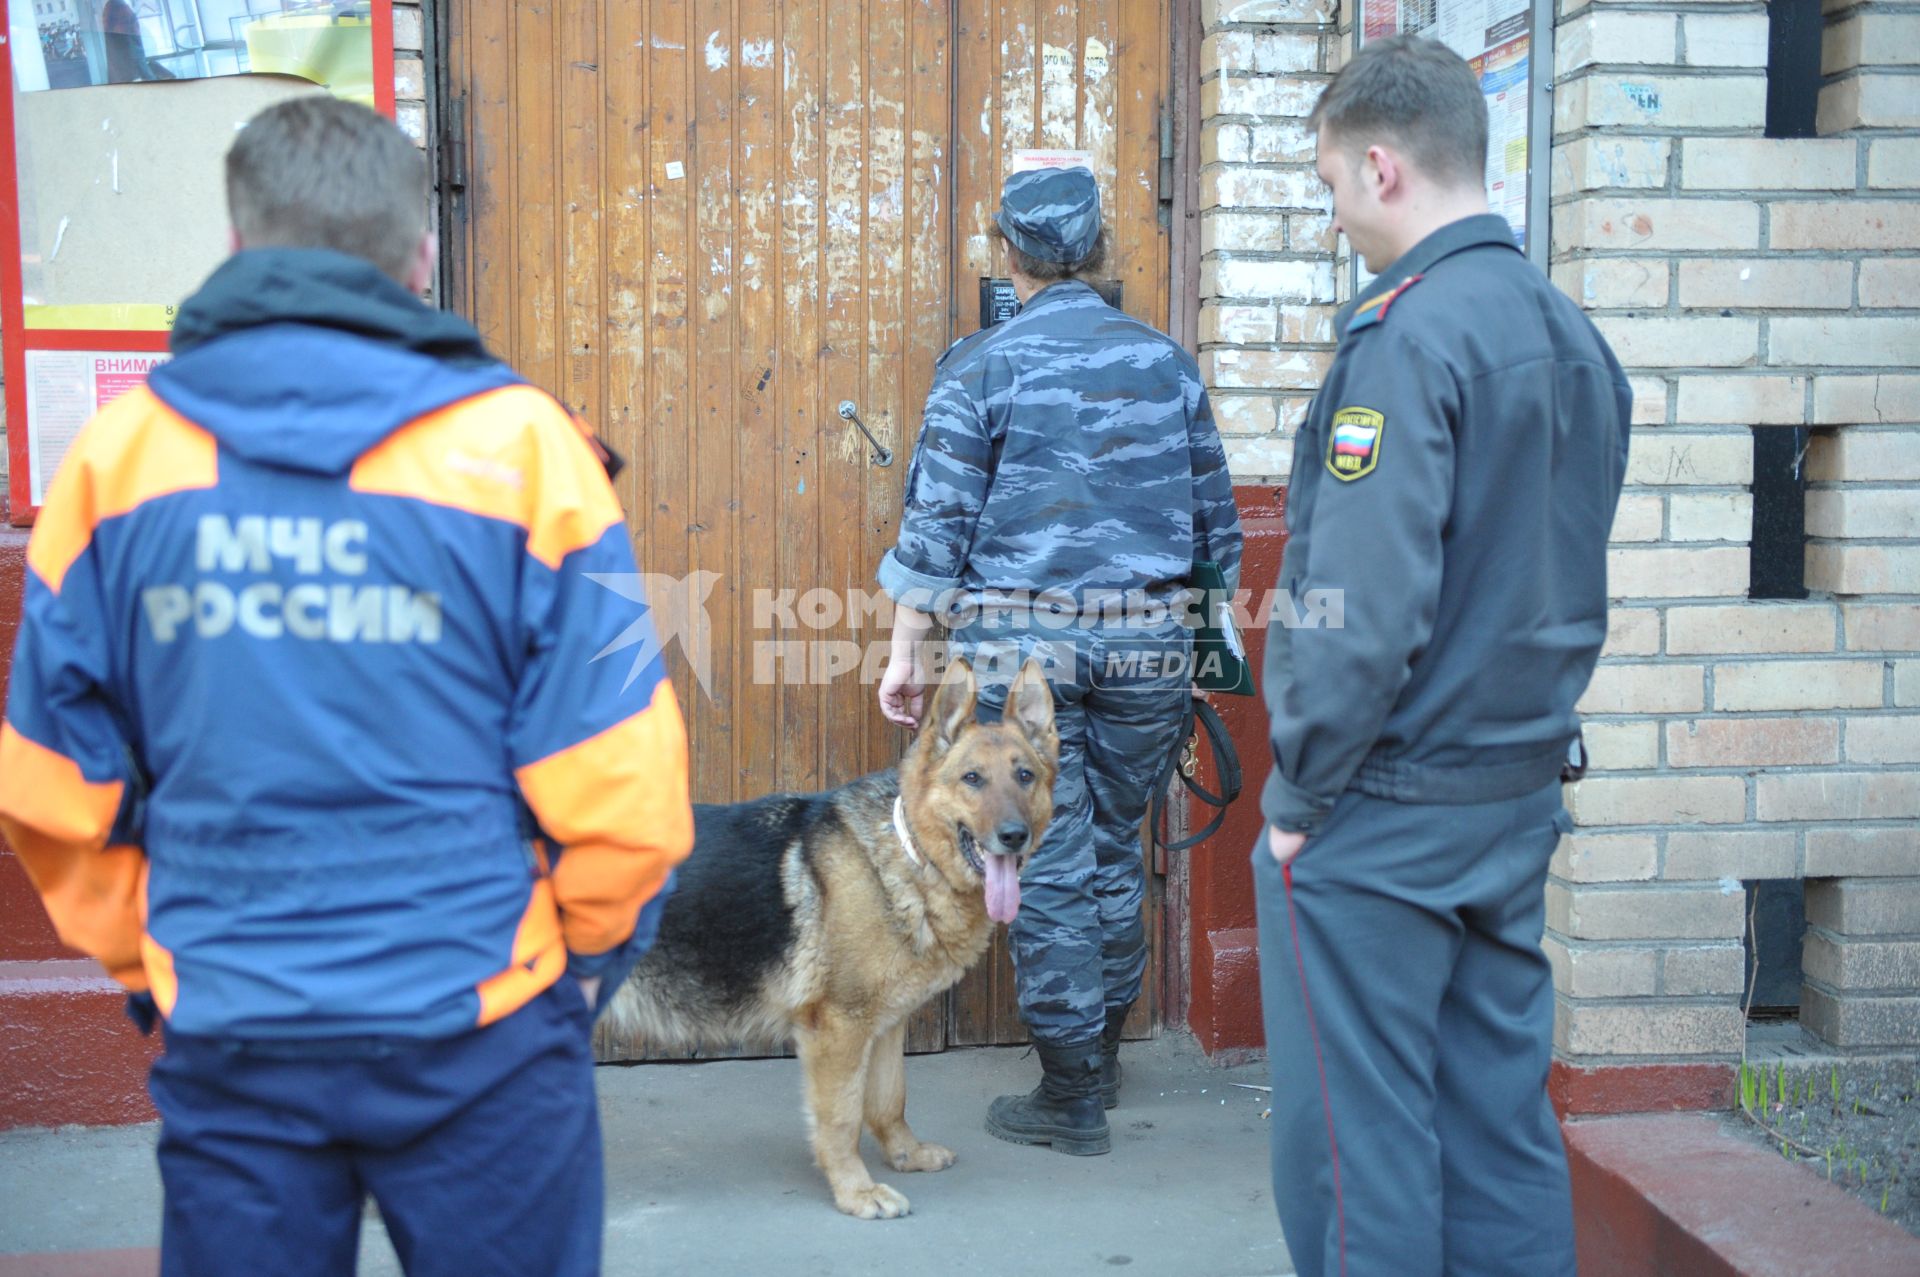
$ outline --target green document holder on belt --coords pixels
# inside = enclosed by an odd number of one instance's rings
[[[1203,611],[1203,623],[1194,633],[1193,652],[1195,664],[1194,686],[1205,691],[1249,696],[1255,693],[1254,679],[1232,615],[1232,599],[1227,590],[1223,571],[1216,562],[1195,559],[1189,577],[1189,587],[1200,595],[1199,604]]]

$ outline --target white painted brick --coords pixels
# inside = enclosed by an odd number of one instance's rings
[[[1678,655],[1750,653],[1815,653],[1832,651],[1835,640],[1835,613],[1831,604],[1755,601],[1723,606],[1674,607],[1667,610],[1667,652]]]
[[[1820,91],[1816,116],[1816,130],[1823,135],[1843,132],[1854,129],[1909,128],[1920,126],[1920,94],[1914,91],[1915,80],[1909,75],[1879,74],[1868,72],[1826,86]]]
[[[1920,432],[1905,430],[1888,431],[1844,428],[1832,434],[1815,433],[1805,462],[1808,481],[1817,483],[1856,480],[1908,481],[1920,478]]]
[[[1766,68],[1768,57],[1768,20],[1765,14],[1711,15],[1688,13],[1682,19],[1686,65],[1700,67]]]
[[[1202,354],[1202,367],[1208,383],[1224,388],[1311,389],[1320,385],[1332,358],[1331,352],[1307,351],[1279,351],[1217,348]]]
[[[1814,490],[1806,498],[1806,531],[1816,537],[1867,539],[1880,538],[1908,539],[1920,538],[1920,492],[1910,488],[1872,489]]]
[[[1333,320],[1337,309],[1331,306],[1306,306],[1288,303],[1280,308],[1280,341],[1290,345],[1330,344],[1334,341]]]
[[[1202,263],[1202,295],[1209,297],[1307,302],[1331,299],[1334,290],[1333,263],[1327,262],[1280,261],[1211,258]]]
[[[1270,395],[1217,394],[1210,391],[1210,398],[1218,430],[1222,435],[1259,436],[1269,435],[1277,429],[1276,400]]]
[[[1572,133],[1586,128],[1620,126],[1681,130],[1761,128],[1765,114],[1765,83],[1764,76],[1680,77],[1639,74],[1599,73],[1570,83],[1554,94],[1554,133]]]
[[[1848,595],[1920,594],[1920,546],[1879,545],[1842,542],[1814,542],[1806,547],[1804,580],[1810,589]]]
[[[1286,221],[1283,213],[1233,213],[1221,211],[1211,213],[1201,219],[1201,250],[1203,254],[1219,252],[1282,252],[1286,246]]]
[[[1745,989],[1745,953],[1741,945],[1671,947],[1663,952],[1661,967],[1661,988],[1669,996],[1740,995]]]
[[[1920,771],[1911,770],[1846,773],[1824,772],[1785,774],[1760,773],[1756,778],[1756,814],[1761,821],[1797,821],[1846,819],[1891,820],[1920,819]]]
[[[1252,150],[1252,132],[1247,124],[1209,120],[1202,125],[1200,163],[1208,166],[1218,163],[1247,163],[1256,159]],[[1260,156],[1260,162],[1268,162],[1269,157]]]
[[[1658,852],[1655,836],[1647,833],[1608,834],[1583,832],[1562,836],[1550,864],[1550,874],[1572,883],[1652,880],[1656,876]]]
[[[1749,553],[1746,547],[1708,548],[1648,548],[1626,547],[1608,551],[1607,571],[1610,597],[1624,599],[1657,598],[1684,598],[1744,595],[1749,587]]]
[[[395,83],[395,96],[397,101],[425,101],[426,91],[424,63],[420,57],[397,56],[394,63]]]
[[[1846,603],[1841,606],[1847,649],[1860,652],[1920,652],[1920,604],[1904,603]]]
[[[1908,824],[1894,827],[1871,827],[1845,826],[1811,829],[1806,832],[1805,874],[1809,879],[1864,876],[1920,876],[1920,825]]]
[[[1563,993],[1576,998],[1609,998],[1651,996],[1656,993],[1659,973],[1658,950],[1575,944],[1571,946],[1550,935],[1543,943],[1554,972],[1555,986]]]
[[[1841,202],[1819,201],[1781,201],[1770,205],[1768,243],[1774,249],[1896,249],[1920,247],[1920,202],[1854,199]]]
[[[1562,80],[1586,67],[1599,64],[1637,64],[1672,65],[1678,62],[1675,19],[1671,14],[1627,13],[1596,11],[1561,25],[1554,34],[1555,75]]]
[[[1320,68],[1321,37],[1311,32],[1260,32],[1237,30],[1214,32],[1203,39],[1201,53],[1201,76],[1222,73],[1295,74],[1317,72]]]
[[[1253,24],[1314,23],[1331,21],[1338,12],[1337,0],[1202,0],[1202,25],[1209,29],[1218,24]]]
[[[1333,229],[1331,215],[1290,213],[1286,217],[1286,237],[1289,250],[1295,253],[1332,253],[1336,250],[1338,237]]]
[[[1662,188],[1667,185],[1671,139],[1608,136],[1582,137],[1554,148],[1553,185],[1556,194],[1605,189]]]
[[[1581,197],[1555,209],[1557,246],[1568,249],[1625,250],[1652,252],[1672,250],[1749,250],[1759,245],[1759,205],[1751,201],[1724,199],[1669,199],[1653,197]]]
[[[1799,872],[1797,838],[1792,832],[1761,830],[1729,830],[1705,832],[1675,831],[1668,834],[1662,876],[1671,880],[1717,881],[1729,877],[1742,880],[1797,877]]]
[[[1744,545],[1750,543],[1753,517],[1753,499],[1750,493],[1676,493],[1670,499],[1669,538],[1675,542],[1736,542]]]
[[[1859,147],[1844,138],[1687,138],[1680,145],[1680,184],[1691,190],[1853,190]]]
[[[1275,438],[1264,439],[1233,437],[1222,440],[1231,473],[1238,483],[1284,482],[1291,473],[1293,451],[1291,441]]]
[[[1696,712],[1705,706],[1704,668],[1698,665],[1605,663],[1597,666],[1585,694],[1579,700],[1577,708],[1582,715]]]
[[[1759,321],[1748,318],[1685,318],[1597,316],[1593,321],[1624,366],[1639,368],[1664,367],[1741,367],[1754,365],[1758,360]]]
[[[1866,308],[1910,308],[1920,304],[1920,257],[1894,258],[1867,257],[1861,260],[1859,276],[1859,302]]]
[[[1584,826],[1700,824],[1734,824],[1746,820],[1746,784],[1739,776],[1670,777],[1590,777],[1569,788],[1568,808],[1576,820]],[[1700,935],[1690,928],[1672,933],[1679,935]]]
[[[1289,76],[1256,76],[1224,74],[1201,84],[1201,111],[1203,117],[1222,115],[1302,118],[1309,115],[1325,84]]]
[[[1876,189],[1899,188],[1911,189],[1920,188],[1920,137],[1873,139],[1868,145],[1868,186]]]
[[[1738,1054],[1743,1042],[1746,1022],[1739,1006],[1686,1003],[1671,1004],[1658,1000],[1621,1004],[1565,1002],[1555,1006],[1555,1047],[1574,1057],[1635,1056],[1729,1056]]]
[[[1920,15],[1858,14],[1826,28],[1823,32],[1821,70],[1823,75],[1836,75],[1863,65],[1883,66],[1920,63]]]
[[[1252,158],[1263,163],[1314,163],[1317,141],[1315,133],[1308,129],[1304,120],[1296,119],[1259,120],[1250,127],[1250,149]]]
[[[1640,375],[1628,377],[1632,399],[1630,425],[1635,426],[1668,424],[1667,402],[1668,382],[1662,377]]]
[[[1610,657],[1657,654],[1660,647],[1661,612],[1655,609],[1622,607],[1609,608],[1607,636],[1603,650],[1604,655]]]
[[[1626,482],[1631,485],[1710,485],[1743,486],[1752,482],[1753,448],[1751,433],[1695,432],[1643,428],[1632,433]]]
[[[1768,767],[1829,764],[1839,762],[1839,731],[1837,719],[1800,716],[1789,718],[1763,718],[1745,717],[1668,723],[1666,730],[1667,761],[1675,768],[1713,767]]]
[[[416,145],[424,147],[426,143],[426,110],[423,102],[401,102],[396,102],[396,124]]]
[[[1669,291],[1669,265],[1666,260],[1655,258],[1587,258],[1563,262],[1552,266],[1551,276],[1556,286],[1586,309],[1665,308]]]
[[[1780,365],[1829,364],[1911,366],[1920,345],[1920,318],[1866,318],[1851,316],[1824,316],[1820,317],[1782,317],[1769,320],[1769,363]]]
[[[1258,168],[1223,165],[1203,170],[1201,177],[1201,205],[1203,209],[1221,207],[1241,209],[1294,207],[1307,208],[1325,208],[1326,198],[1311,170],[1299,168]]]
[[[1726,260],[1687,260],[1679,263],[1680,305],[1690,309],[1781,309],[1850,308],[1853,297],[1853,263],[1844,260],[1734,259]]]
[[[1775,424],[1799,424],[1804,421],[1807,378],[1800,376],[1730,374],[1683,377],[1679,379],[1676,420],[1681,425],[1733,424],[1742,425]],[[1687,262],[1682,267],[1711,264]]]
[[[1683,887],[1665,888],[1591,886],[1569,887],[1553,884],[1549,886],[1548,925],[1571,940],[1707,940],[1736,937],[1743,933],[1744,903],[1740,895],[1726,896],[1716,888]],[[1730,781],[1736,788],[1740,784],[1730,778],[1699,778],[1682,781],[1618,780],[1603,782],[1614,786],[1705,785]]]
[[[1814,422],[1818,424],[1853,425],[1920,423],[1920,376],[1889,374],[1820,376],[1815,377]],[[1842,435],[1887,442],[1904,441],[1912,444],[1912,474],[1876,475],[1883,478],[1920,477],[1920,440],[1911,432],[1869,434],[1847,431]],[[1816,435],[1816,453],[1820,442],[1830,436]],[[1880,457],[1882,463],[1892,458]]]
[[[1882,702],[1883,671],[1879,659],[1849,660],[1789,660],[1724,663],[1715,667],[1713,705],[1719,711],[1764,711],[1878,707]]]
[[[1881,715],[1868,717],[1851,717],[1846,720],[1846,755],[1849,762],[1868,764],[1897,764],[1920,763],[1920,715]]]
[[[1659,724],[1652,722],[1596,722],[1585,722],[1582,731],[1588,748],[1591,766],[1598,771],[1622,771],[1649,770],[1659,766]]]
[[[1894,686],[1893,705],[1902,708],[1920,708],[1920,660],[1902,660],[1894,663]]]
[[[396,50],[418,51],[424,47],[423,34],[423,13],[418,5],[396,4],[392,8],[394,40]]]
[[[1278,313],[1271,305],[1204,305],[1200,313],[1200,340],[1203,344],[1220,343],[1239,345],[1270,344],[1278,340]]]
[[[1665,527],[1665,501],[1659,493],[1629,492],[1621,496],[1608,540],[1615,543],[1654,542],[1662,539]]]

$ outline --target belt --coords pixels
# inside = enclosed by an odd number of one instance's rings
[[[1349,786],[1362,793],[1398,802],[1456,805],[1501,801],[1530,794],[1561,778],[1570,756],[1568,746],[1558,745],[1520,758],[1452,766],[1411,763],[1376,751],[1363,759]]]

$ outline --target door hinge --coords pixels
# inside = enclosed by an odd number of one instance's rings
[[[443,107],[440,143],[440,165],[443,190],[449,193],[463,193],[467,183],[467,142],[466,97],[451,98]]]
[[[1163,103],[1159,116],[1158,191],[1158,218],[1160,226],[1167,227],[1171,224],[1172,207],[1175,199],[1176,170],[1175,161],[1175,134],[1173,114],[1170,105]]]

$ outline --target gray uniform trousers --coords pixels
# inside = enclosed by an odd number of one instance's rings
[[[1140,833],[1156,779],[1175,745],[1190,693],[1190,672],[1128,672],[1123,656],[1141,650],[1187,649],[1187,634],[1100,636],[1086,631],[995,638],[971,628],[954,634],[956,649],[976,661],[982,717],[990,721],[1001,714],[1011,679],[1028,653],[1047,655],[1061,749],[1052,821],[1022,874],[1020,911],[1008,930],[1021,1018],[1036,1040],[1059,1046],[1083,1044],[1100,1036],[1107,1008],[1131,1005],[1141,990],[1148,952],[1143,921],[1145,874]]]
[[[1557,783],[1521,798],[1471,805],[1400,804],[1349,790],[1285,872],[1274,863],[1263,836],[1253,855],[1261,949],[1263,1009],[1273,1088],[1272,1181],[1283,1232],[1300,1277],[1572,1277],[1575,1261],[1567,1162],[1546,1089],[1551,1050],[1554,987],[1542,942],[1545,875],[1559,835],[1569,825]]]

